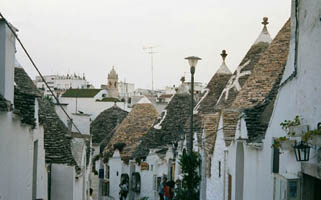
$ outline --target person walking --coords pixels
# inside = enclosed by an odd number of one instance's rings
[[[169,182],[167,182],[165,187],[164,188],[164,192],[165,200],[172,200],[173,196],[174,196],[173,193],[173,188],[171,187],[171,183]]]
[[[164,189],[166,185],[167,181],[167,179],[165,176],[163,179],[163,182],[160,184],[159,193],[160,200],[164,200]]]
[[[120,200],[126,200],[128,193],[128,185],[124,179],[119,186],[120,188],[119,196],[120,194]]]
[[[93,190],[94,189],[90,188],[90,192],[89,199],[87,200],[93,200],[92,196],[93,192]]]

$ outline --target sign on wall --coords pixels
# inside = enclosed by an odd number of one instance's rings
[[[149,170],[149,164],[146,162],[141,162],[141,170]]]

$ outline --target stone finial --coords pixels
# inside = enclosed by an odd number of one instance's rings
[[[227,55],[226,50],[222,50],[222,53],[220,54],[222,57],[222,58],[224,62],[226,58],[228,54]]]
[[[268,21],[268,17],[264,17],[263,20],[262,24],[266,27],[269,23]]]
[[[257,44],[261,42],[270,43],[272,42],[272,39],[268,31],[267,26],[269,24],[268,19],[268,17],[264,17],[263,20],[262,24],[264,25],[263,29],[261,33],[258,37],[254,44]]]
[[[185,76],[182,76],[180,80],[183,84],[185,81]]]
[[[231,72],[226,65],[225,60],[228,54],[227,55],[226,50],[222,50],[222,53],[220,54],[222,57],[223,61],[221,65],[217,71],[216,73],[223,74],[231,74]]]

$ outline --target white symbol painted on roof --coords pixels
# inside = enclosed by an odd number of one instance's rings
[[[251,73],[251,71],[245,71],[241,72],[243,68],[247,66],[250,62],[250,60],[247,61],[247,62],[242,65],[240,65],[237,69],[236,74],[231,77],[226,86],[222,92],[217,103],[218,104],[225,93],[225,100],[227,100],[229,95],[229,91],[233,88],[234,88],[238,91],[242,90],[241,89],[241,86],[239,82],[239,79],[244,76],[252,74]]]

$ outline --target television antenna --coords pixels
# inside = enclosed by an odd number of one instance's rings
[[[160,52],[156,52],[153,50],[159,46],[155,45],[153,46],[144,46],[143,49],[146,53],[150,54],[151,62],[151,67],[152,83],[152,90],[154,90],[154,77],[153,70],[154,66],[153,61],[153,54],[158,53]]]

